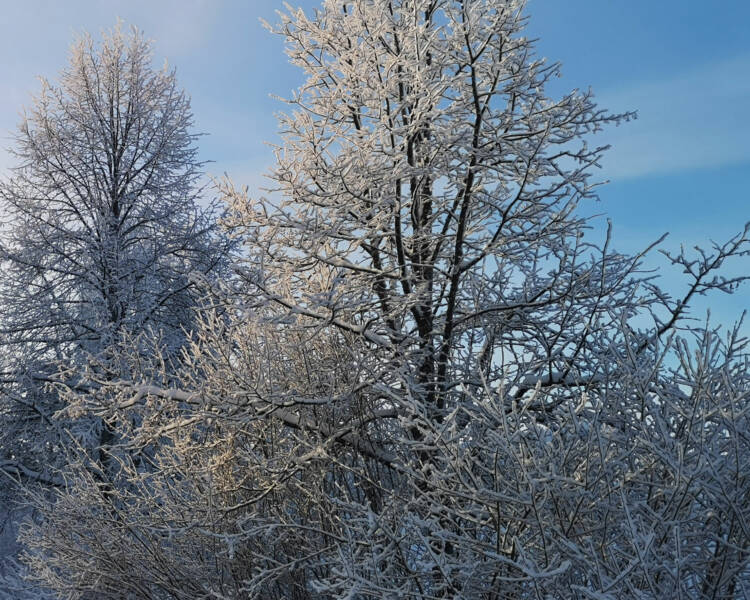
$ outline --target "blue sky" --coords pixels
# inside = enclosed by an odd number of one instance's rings
[[[668,248],[724,239],[750,219],[750,116],[750,34],[750,1],[726,0],[709,3],[702,0],[528,0],[529,34],[539,38],[539,54],[563,62],[563,76],[555,91],[592,87],[601,105],[615,111],[638,110],[640,119],[602,133],[599,140],[614,145],[603,164],[602,178],[612,182],[601,190],[602,203],[591,212],[607,212],[615,224],[615,247],[634,251],[669,230]],[[179,81],[192,97],[197,129],[210,134],[201,140],[202,157],[214,161],[208,168],[217,175],[227,171],[238,184],[249,184],[251,191],[263,185],[263,174],[273,162],[266,141],[277,142],[274,113],[284,108],[271,94],[285,96],[301,82],[301,74],[286,63],[282,41],[264,31],[258,19],[272,20],[282,2],[275,0],[66,0],[28,0],[4,4],[0,19],[0,90],[0,146],[8,147],[21,110],[38,87],[37,75],[54,78],[65,62],[74,33],[87,30],[94,34],[113,25],[118,17],[144,30],[155,42],[157,61],[168,60],[177,70]],[[711,307],[718,320],[731,320],[750,305],[750,286],[745,285],[735,297],[698,302],[697,313]],[[666,277],[666,285],[677,294],[682,290],[676,273]],[[0,150],[0,173],[13,162]],[[301,0],[290,4],[312,8],[318,0]],[[735,272],[747,272],[747,260],[732,266]]]

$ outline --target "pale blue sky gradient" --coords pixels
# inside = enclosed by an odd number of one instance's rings
[[[669,230],[668,247],[723,239],[750,219],[750,116],[750,1],[734,0],[529,0],[530,35],[539,38],[539,54],[563,63],[563,78],[555,84],[554,93],[592,86],[601,105],[614,111],[639,110],[639,120],[602,133],[598,140],[614,145],[603,164],[602,177],[613,182],[601,189],[602,202],[590,212],[608,212],[615,225],[615,247],[632,252]],[[1,146],[8,147],[22,108],[39,88],[37,75],[54,79],[67,60],[67,51],[75,33],[87,30],[96,35],[122,18],[127,25],[136,25],[155,41],[156,58],[176,67],[180,83],[192,97],[197,130],[210,134],[201,139],[201,156],[214,161],[208,169],[217,175],[227,171],[237,184],[247,184],[252,191],[264,186],[262,174],[272,165],[272,152],[264,142],[278,142],[274,113],[284,108],[272,95],[286,96],[302,82],[301,73],[288,65],[281,41],[262,29],[259,18],[271,21],[282,3],[275,0],[133,0],[123,1],[85,0],[5,2],[0,17],[0,126]],[[720,320],[729,321],[750,305],[750,286],[745,285],[735,297],[698,302],[697,313],[711,306]],[[6,173],[13,160],[0,150],[0,173]],[[679,277],[667,276],[668,286],[679,294]],[[732,266],[735,272],[749,272],[747,260]],[[317,0],[290,2],[310,9],[318,5]]]

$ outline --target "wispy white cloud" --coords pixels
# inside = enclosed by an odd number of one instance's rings
[[[638,120],[607,131],[599,138],[613,145],[603,163],[606,177],[620,179],[726,165],[750,161],[750,120],[747,115],[750,104],[750,54],[699,67],[658,81],[642,82],[607,91],[598,96],[599,104],[613,111],[638,110]]]

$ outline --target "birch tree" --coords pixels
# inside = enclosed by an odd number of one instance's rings
[[[204,312],[178,376],[167,386],[158,360],[146,364],[136,350],[122,355],[131,372],[117,380],[100,368],[88,370],[89,391],[63,390],[70,405],[124,428],[129,450],[122,455],[120,497],[106,496],[84,467],[42,523],[27,528],[28,560],[39,580],[70,597],[119,597],[120,590],[144,598],[472,598],[493,599],[740,598],[748,593],[748,352],[739,327],[725,335],[686,319],[695,294],[734,291],[743,280],[721,277],[723,263],[748,253],[748,229],[710,250],[666,256],[688,278],[685,294],[673,299],[641,265],[643,256],[616,252],[610,230],[598,240],[577,207],[596,198],[595,169],[606,148],[592,144],[601,128],[631,118],[598,109],[591,92],[574,91],[555,99],[545,89],[560,67],[535,57],[521,0],[327,0],[312,16],[289,8],[274,31],[286,37],[288,56],[307,76],[280,122],[283,138],[272,177],[280,200],[253,199],[227,182],[228,226],[245,241],[245,257],[235,265],[238,278],[224,299],[229,321]],[[145,473],[133,459],[140,448],[154,466]]]

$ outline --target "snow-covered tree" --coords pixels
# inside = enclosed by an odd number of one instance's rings
[[[152,67],[152,45],[136,30],[126,34],[118,27],[104,35],[100,46],[87,34],[74,43],[69,64],[55,83],[42,79],[41,90],[23,116],[12,150],[17,162],[8,179],[0,184],[0,385],[0,498],[3,537],[10,539],[25,511],[12,508],[24,499],[12,483],[41,484],[43,489],[64,484],[60,471],[78,451],[85,450],[99,462],[108,460],[105,450],[113,441],[114,429],[95,418],[59,414],[66,405],[49,385],[63,375],[74,386],[88,360],[111,361],[112,350],[123,336],[157,337],[166,359],[175,358],[194,322],[199,280],[219,278],[226,268],[230,244],[218,228],[216,207],[205,199],[189,97],[177,86],[174,70]],[[0,549],[0,588],[7,586],[11,597],[22,597],[13,575],[13,544]]]
[[[0,256],[2,262],[0,332],[3,373],[3,410],[24,414],[9,427],[3,414],[3,450],[19,456],[43,449],[48,440],[24,431],[26,416],[49,430],[45,422],[57,408],[44,403],[45,386],[60,365],[76,367],[105,351],[123,335],[153,330],[170,349],[178,350],[191,323],[197,299],[196,282],[201,275],[218,274],[225,263],[227,244],[217,231],[215,210],[200,205],[202,163],[198,160],[189,99],[177,84],[173,70],[153,68],[151,45],[139,32],[123,33],[119,27],[105,35],[99,48],[89,35],[81,37],[72,48],[69,66],[61,73],[58,84],[42,79],[42,89],[24,116],[12,151],[18,162],[9,180],[0,186],[3,220]]]
[[[606,148],[589,145],[603,126],[631,118],[599,110],[589,91],[553,98],[544,90],[560,67],[537,58],[524,30],[523,0],[327,0],[312,17],[291,8],[275,30],[286,37],[289,57],[308,77],[280,122],[284,140],[272,178],[282,200],[253,200],[227,183],[228,226],[244,238],[246,251],[219,318],[205,312],[178,374],[167,387],[159,357],[144,360],[136,345],[119,355],[118,379],[102,364],[89,366],[85,386],[63,392],[71,407],[100,417],[123,431],[116,496],[107,493],[83,463],[40,523],[26,528],[30,564],[40,580],[68,597],[223,598],[469,598],[496,599],[739,598],[750,590],[748,359],[740,328],[726,336],[686,320],[691,297],[715,290],[732,292],[740,282],[718,275],[725,260],[748,254],[748,231],[695,256],[667,255],[689,278],[685,295],[672,299],[640,265],[642,257],[615,252],[609,231],[599,243],[577,205],[597,197],[592,173]]]

